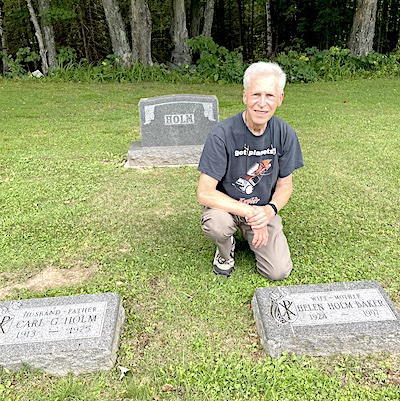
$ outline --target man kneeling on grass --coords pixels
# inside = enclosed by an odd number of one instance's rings
[[[243,80],[243,102],[246,106],[245,110],[215,125],[207,137],[198,168],[201,173],[198,185],[198,198],[200,203],[205,206],[201,222],[204,235],[215,242],[217,247],[213,263],[213,270],[215,274],[228,277],[234,268],[235,230],[239,227],[255,255],[257,272],[272,280],[283,280],[289,275],[293,267],[286,238],[283,232],[282,221],[278,213],[288,201],[292,193],[292,172],[303,165],[302,153],[296,133],[287,123],[274,115],[277,108],[282,105],[286,75],[278,65],[273,63],[259,62],[249,66],[245,72]]]

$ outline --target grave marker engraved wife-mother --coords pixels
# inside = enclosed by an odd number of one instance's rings
[[[400,332],[399,313],[381,286],[377,281],[360,281],[356,282],[320,284],[293,286],[283,286],[257,289],[252,300],[252,306],[258,331],[262,344],[269,355],[277,357],[284,351],[300,354],[318,355],[347,354],[364,354],[378,352],[400,352]]]

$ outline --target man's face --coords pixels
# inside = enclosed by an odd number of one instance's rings
[[[273,75],[266,76],[260,75],[255,75],[250,81],[250,85],[247,91],[243,90],[243,101],[247,108],[247,123],[249,126],[266,126],[268,122],[274,114],[276,110],[282,103],[284,94],[278,91],[278,79]]]

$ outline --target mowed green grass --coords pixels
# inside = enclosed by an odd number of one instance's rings
[[[142,98],[175,93],[212,94],[219,98],[220,120],[242,110],[242,88],[236,85],[96,84],[8,81],[0,81],[0,288],[22,283],[47,267],[92,269],[94,273],[89,280],[44,291],[17,289],[5,299],[18,299],[113,291],[121,295],[127,318],[122,334],[116,367],[109,372],[63,377],[28,370],[0,373],[0,396],[5,400],[222,400],[398,400],[400,396],[400,357],[385,353],[363,356],[302,357],[285,355],[279,359],[268,358],[260,344],[249,304],[257,287],[367,280],[379,280],[396,305],[400,307],[399,240],[400,115],[399,110],[400,80],[366,80],[287,86],[283,105],[276,113],[295,128],[302,144],[305,166],[294,173],[294,195],[281,213],[292,253],[295,269],[285,282],[271,282],[256,273],[253,255],[239,235],[235,273],[227,280],[212,275],[211,264],[216,247],[202,236],[200,226],[201,206],[197,203],[196,188],[199,174],[195,167],[124,169],[130,142],[140,140],[138,101]],[[129,368],[128,373],[121,379],[119,366]]]

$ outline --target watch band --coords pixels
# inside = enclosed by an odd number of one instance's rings
[[[278,210],[276,206],[277,205],[275,205],[272,203],[268,203],[267,205],[271,206],[275,213],[276,216],[278,214]]]

